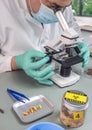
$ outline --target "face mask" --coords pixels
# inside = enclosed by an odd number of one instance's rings
[[[41,4],[39,11],[36,13],[31,12],[33,17],[41,23],[46,24],[51,23],[58,22],[57,18],[54,13],[53,10],[52,10],[43,4]]]

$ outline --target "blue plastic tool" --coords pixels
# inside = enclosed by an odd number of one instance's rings
[[[65,129],[61,126],[57,124],[49,122],[39,122],[41,123],[37,123],[33,125],[27,129],[25,130],[63,130]]]
[[[26,102],[22,99],[25,99],[29,101],[30,99],[23,94],[19,92],[12,90],[8,88],[7,87],[7,91],[15,100],[20,102],[24,103]]]

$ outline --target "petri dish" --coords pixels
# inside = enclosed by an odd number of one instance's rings
[[[41,123],[36,123],[27,129],[25,130],[63,130],[65,129],[57,124],[49,122],[39,122]]]

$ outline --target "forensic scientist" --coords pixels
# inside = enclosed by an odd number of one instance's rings
[[[49,65],[45,68],[41,70],[40,68],[44,65],[49,61],[49,57],[44,53],[43,49],[46,44],[51,41],[55,39],[62,34],[62,30],[55,15],[53,10],[58,7],[62,9],[61,10],[69,26],[69,27],[73,27],[79,34],[80,32],[79,28],[73,16],[71,4],[73,0],[0,0],[0,73],[6,72],[9,71],[21,69],[29,76],[37,81],[42,84],[50,85],[54,84],[53,83],[50,79],[54,74],[52,65]],[[86,44],[81,42],[82,43],[78,43],[79,46],[81,50],[82,54],[81,56],[85,59],[82,65],[84,67],[88,64],[89,50]],[[41,59],[38,61],[34,61],[35,57]]]

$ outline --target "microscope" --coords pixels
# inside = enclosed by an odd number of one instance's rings
[[[47,54],[50,58],[50,61],[51,63],[53,59],[56,63],[58,63],[60,67],[59,72],[56,72],[54,76],[51,79],[52,81],[60,87],[64,87],[69,86],[74,84],[80,79],[80,75],[79,75],[72,71],[72,65],[79,64],[77,63],[83,62],[83,58],[80,57],[81,52],[78,46],[79,36],[76,31],[72,28],[69,28],[69,27],[61,11],[62,10],[57,10],[55,13],[56,16],[59,22],[59,23],[63,30],[62,35],[53,42],[48,44],[49,45],[45,46],[45,50]]]

